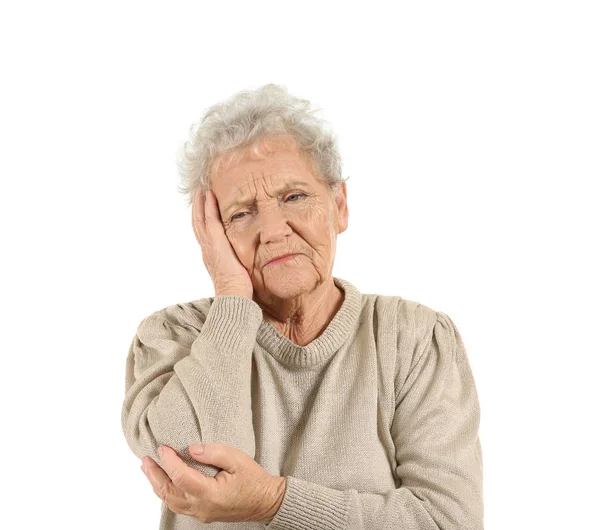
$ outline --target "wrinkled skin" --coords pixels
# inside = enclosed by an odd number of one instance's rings
[[[293,342],[302,345],[308,344],[323,331],[343,301],[343,292],[335,286],[332,275],[337,235],[347,229],[348,213],[345,181],[331,192],[326,184],[313,174],[307,162],[295,146],[286,138],[278,138],[267,143],[273,150],[268,158],[259,158],[248,152],[240,162],[231,167],[213,173],[211,182],[224,232],[239,261],[248,274],[253,287],[253,299],[261,306],[265,318]],[[266,264],[270,259],[287,253],[299,253],[291,261],[275,264]],[[235,206],[233,202],[238,199],[248,200],[248,204]],[[280,189],[293,181],[301,181],[285,190]]]
[[[221,221],[217,202],[214,194],[210,189],[203,195],[197,190],[194,197],[192,216],[192,224],[196,238],[201,247],[204,264],[213,282],[215,290],[215,296],[234,295],[245,297],[252,299],[253,295],[253,287],[250,277],[240,262],[227,238]]]
[[[231,294],[251,298],[262,308],[264,318],[297,345],[307,345],[323,332],[343,302],[343,291],[335,286],[332,275],[337,235],[347,229],[348,213],[345,182],[332,190],[312,173],[310,166],[292,142],[279,138],[268,143],[272,150],[269,158],[260,158],[249,153],[233,166],[214,172],[211,177],[211,189],[207,194],[196,193],[193,200],[192,222],[196,238],[202,249],[203,260],[214,284],[216,296]],[[213,480],[186,465],[170,448],[171,456],[163,456],[164,470],[149,457],[142,459],[150,471],[148,476],[156,493],[174,512],[192,515],[204,522],[223,521],[270,521],[282,502],[286,484],[285,477],[274,477],[241,451],[222,444],[207,444],[221,447],[224,457],[211,461],[194,457],[223,469]],[[273,258],[288,253],[298,253],[293,259],[282,263],[266,264]],[[233,205],[240,198],[248,204]]]
[[[204,523],[218,522],[258,522],[269,523],[276,513],[283,499],[287,483],[285,477],[275,477],[271,475],[243,451],[223,444],[204,444],[204,452],[200,454],[194,452],[194,446],[190,446],[190,454],[200,462],[223,468],[215,477],[207,477],[202,473],[188,466],[171,447],[163,446],[161,453],[162,468],[151,457],[143,457],[142,462],[142,469],[150,482],[155,493],[173,512],[193,517]]]

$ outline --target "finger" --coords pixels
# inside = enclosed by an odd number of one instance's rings
[[[150,482],[154,492],[159,498],[168,504],[172,503],[177,494],[176,488],[167,474],[153,459],[144,459],[146,476]]]
[[[195,235],[199,242],[204,239],[206,230],[205,219],[205,194],[198,190],[195,191],[192,212],[192,223]]]
[[[176,487],[169,477],[160,466],[153,462],[152,464],[146,464],[147,470],[144,471],[150,482],[155,493],[169,508],[173,512],[186,515],[194,515],[190,502],[190,496],[184,491]]]
[[[212,190],[207,190],[205,209],[204,211],[205,215],[205,226],[208,233],[209,229],[214,234],[216,230],[218,237],[225,234],[225,229],[223,225],[216,196]]]
[[[224,444],[214,443],[206,443],[203,452],[199,454],[190,449],[190,454],[196,459],[203,463],[207,463],[220,468],[230,473],[233,473],[244,468],[247,462],[250,457],[241,450]]]
[[[205,222],[208,223],[214,219],[213,211],[212,198],[211,190],[207,190],[206,193],[206,199],[204,212],[205,216]]]
[[[161,459],[161,463],[164,470],[172,482],[176,487],[196,496],[201,496],[207,491],[207,483],[209,479],[200,472],[188,466],[173,449],[167,446],[162,446]]]

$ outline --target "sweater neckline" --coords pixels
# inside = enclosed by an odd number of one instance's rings
[[[257,341],[266,351],[281,363],[289,366],[304,367],[315,365],[328,359],[336,353],[346,340],[353,336],[360,313],[362,296],[356,287],[348,281],[341,278],[333,277],[333,282],[344,291],[344,301],[324,331],[310,343],[304,346],[298,345],[283,335],[269,322],[263,318],[257,333]]]

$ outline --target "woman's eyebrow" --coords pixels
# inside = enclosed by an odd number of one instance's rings
[[[224,214],[227,215],[234,209],[238,207],[252,204],[255,202],[255,198],[250,198],[240,197],[227,206],[224,210]],[[306,181],[296,181],[288,182],[276,190],[276,193],[282,193],[296,187],[301,186],[307,186]]]

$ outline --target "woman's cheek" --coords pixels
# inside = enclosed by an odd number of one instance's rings
[[[309,230],[314,233],[318,232],[322,232],[323,226],[330,225],[328,213],[321,203],[317,203],[314,207],[302,212],[302,222],[307,228]]]

